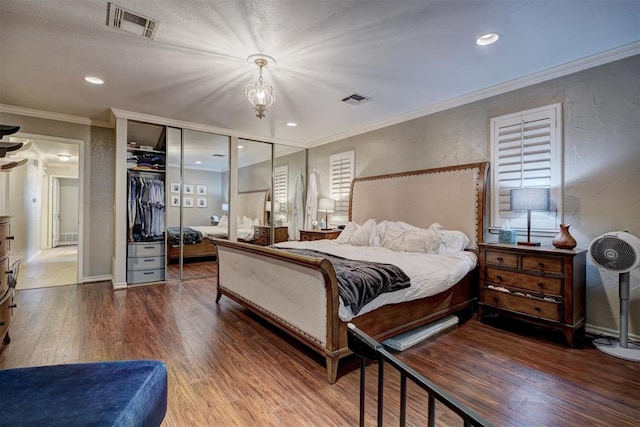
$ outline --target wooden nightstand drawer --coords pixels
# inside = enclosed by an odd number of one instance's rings
[[[544,277],[519,273],[491,268],[487,267],[486,271],[485,280],[499,286],[514,287],[539,293],[560,296],[562,295],[562,279],[549,277]]]
[[[516,254],[499,251],[495,251],[487,250],[485,256],[486,264],[496,265],[508,267],[517,268],[518,266],[518,255]]]
[[[522,255],[522,268],[524,269],[537,271],[541,272],[562,273],[563,259],[558,257],[548,257],[536,255]]]
[[[338,229],[336,230],[330,229],[332,230],[300,230],[300,241],[310,241],[326,239],[332,240],[337,238],[340,234],[342,230]]]
[[[482,301],[486,304],[500,308],[557,322],[561,321],[561,304],[557,302],[549,301],[497,291],[489,289],[485,289],[483,293]]]

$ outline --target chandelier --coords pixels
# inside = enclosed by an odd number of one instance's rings
[[[256,113],[256,117],[260,119],[264,118],[267,110],[274,102],[276,98],[275,92],[272,86],[264,81],[262,74],[263,67],[267,66],[270,60],[275,65],[275,60],[269,56],[263,55],[252,55],[247,58],[247,62],[254,62],[259,68],[259,76],[256,82],[246,85],[245,90],[245,95],[247,99],[253,106]]]

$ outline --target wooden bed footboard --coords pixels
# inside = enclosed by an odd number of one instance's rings
[[[337,281],[333,267],[329,261],[295,254],[286,251],[242,243],[213,239],[218,255],[218,278],[216,303],[224,295],[280,328],[326,358],[328,383],[336,383],[339,360],[351,353],[347,344],[347,324],[338,317],[339,298]],[[362,330],[379,340],[384,339],[462,310],[470,308],[475,299],[474,286],[471,272],[451,289],[435,296],[398,304],[385,306],[350,320]]]

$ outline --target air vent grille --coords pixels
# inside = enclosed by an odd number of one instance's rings
[[[116,5],[112,3],[108,2],[107,13],[107,26],[120,29],[136,35],[140,35],[146,38],[153,39],[157,31],[159,24],[158,22],[151,19]]]
[[[371,97],[367,97],[367,96],[356,93],[354,93],[342,99],[341,101],[353,105],[360,105],[367,102],[371,100]]]

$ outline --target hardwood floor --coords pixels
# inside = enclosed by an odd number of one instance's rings
[[[324,360],[225,298],[215,304],[215,283],[209,279],[138,287],[112,292],[109,282],[17,291],[15,315],[10,330],[12,341],[0,351],[0,368],[106,360],[148,358],[165,360],[169,369],[169,408],[163,426],[358,426],[359,363],[354,357],[342,361],[336,385],[327,384]],[[574,349],[565,348],[560,335],[548,335],[543,331],[489,318],[497,327],[471,319],[460,326],[398,354],[399,358],[416,369],[497,426],[638,426],[640,418],[640,364],[617,359],[597,351],[585,339]],[[398,375],[387,369],[385,393],[385,425],[398,425]],[[410,385],[409,425],[425,425],[426,396]],[[367,425],[375,425],[375,386],[377,379],[377,365],[367,367]],[[461,425],[458,420],[443,411],[438,418],[438,426]]]

